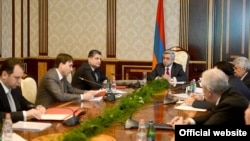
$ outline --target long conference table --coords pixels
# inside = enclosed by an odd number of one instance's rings
[[[175,109],[176,104],[163,104],[163,100],[166,96],[168,92],[167,90],[162,92],[155,95],[153,99],[150,103],[144,105],[139,109],[131,115],[131,118],[138,121],[142,118],[146,121],[152,120],[156,123],[166,123],[171,120],[174,116],[179,115],[186,117],[192,117],[200,112],[192,111],[184,111]],[[59,140],[53,138],[53,135],[60,135],[60,134],[71,130],[79,126],[79,124],[74,126],[67,126],[63,125],[62,121],[38,121],[41,122],[47,122],[52,123],[51,127],[42,131],[29,131],[15,130],[13,131],[22,137],[27,140],[36,141]],[[85,121],[94,118],[94,117],[102,115],[104,107],[112,107],[116,105],[119,100],[112,102],[106,102],[102,100],[98,101],[68,102],[63,102],[57,103],[52,107],[58,107],[77,106],[81,107],[86,113],[80,117],[81,121]],[[133,128],[134,129],[125,129],[125,122],[123,123],[116,123],[104,130],[103,134],[111,136],[117,140],[115,141],[135,141],[137,129]],[[174,139],[174,130],[160,130],[156,129],[156,141],[170,141]],[[128,88],[123,90],[129,93],[134,89]],[[171,92],[173,93],[179,92],[181,90],[176,90]]]

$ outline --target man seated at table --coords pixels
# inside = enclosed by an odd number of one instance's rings
[[[33,118],[40,119],[42,114],[46,111],[45,107],[41,105],[35,105],[23,97],[20,85],[21,85],[21,80],[24,72],[23,67],[23,63],[19,60],[15,58],[9,58],[5,60],[4,60],[0,69],[0,117],[1,119],[5,118],[5,113],[10,113],[13,122],[16,122],[21,120],[25,121],[28,119]]]
[[[225,61],[219,61],[221,62],[217,62],[214,66],[214,68],[217,68],[223,71],[226,75],[230,86],[235,90],[246,97],[249,101],[250,99],[250,91],[242,81],[238,78],[234,76],[234,73],[233,64],[230,63]],[[212,104],[208,102],[203,100],[203,96],[202,95],[193,93],[193,94],[186,99],[184,100],[184,104],[185,103],[192,106],[196,108],[200,108],[212,110],[213,106]]]
[[[73,57],[67,54],[61,53],[56,57],[55,64],[55,68],[50,69],[43,77],[39,85],[36,100],[36,104],[42,104],[45,106],[49,106],[54,103],[59,101],[63,102],[68,101],[74,101],[89,100],[93,98],[97,92],[98,91],[87,91],[75,88],[67,81],[66,77],[71,73],[73,65]]]
[[[72,81],[72,86],[80,89],[89,90],[99,89],[102,88],[102,82],[108,78],[103,74],[102,74],[100,69],[101,61],[101,52],[98,50],[90,50],[88,56],[88,62],[84,62],[76,71],[73,76]]]
[[[178,124],[195,125],[193,124],[202,125],[200,124],[207,125],[245,125],[244,114],[244,112],[248,106],[249,102],[243,95],[235,91],[229,86],[228,82],[227,77],[224,72],[223,73],[220,69],[214,68],[212,69],[206,70],[206,71],[202,73],[201,82],[205,100],[213,104],[215,107],[213,111],[201,116],[196,116],[192,118],[188,118],[184,119],[183,117],[179,116],[174,117],[168,124],[171,124],[174,128],[174,125]]]
[[[250,91],[250,72],[249,74],[250,68],[250,60],[249,62],[248,58],[241,56],[242,57],[238,57],[233,60],[234,68],[234,74],[237,78],[238,76],[248,88]]]
[[[182,65],[179,64],[174,62],[175,58],[175,53],[172,51],[168,50],[164,52],[162,56],[162,63],[158,63],[152,72],[149,74],[147,79],[150,81],[155,79],[159,79],[163,78],[168,80],[170,82],[178,82],[187,81],[187,76],[183,69]]]

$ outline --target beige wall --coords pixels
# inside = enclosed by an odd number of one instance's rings
[[[106,26],[107,0],[49,0],[48,19],[49,17],[48,36],[49,38],[48,43],[49,47],[48,54],[51,57],[55,57],[58,53],[63,52],[71,54],[76,58],[86,58],[87,54],[90,49],[100,49],[103,53],[104,59],[106,55]],[[116,40],[117,46],[117,59],[122,60],[141,60],[150,61],[152,58],[154,35],[154,31],[157,6],[157,0],[117,0],[117,36]],[[179,0],[164,0],[165,31],[166,45],[168,48],[179,44],[179,18],[180,4]],[[3,11],[2,16],[2,57],[9,57],[12,55],[11,26],[11,1],[2,1],[2,7]],[[38,56],[38,25],[38,0],[30,0],[30,55],[34,57]],[[20,2],[16,0],[15,7],[16,12],[15,39],[15,56],[20,56],[21,52],[20,47],[20,37],[20,13]],[[27,57],[27,32],[24,31],[24,57]],[[25,19],[24,22],[24,30],[27,30],[27,24]],[[24,9],[24,19],[27,18],[26,13]],[[27,0],[24,0],[24,5],[26,5]]]

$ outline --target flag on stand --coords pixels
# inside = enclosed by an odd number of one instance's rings
[[[162,55],[166,48],[165,45],[165,39],[164,22],[164,13],[163,4],[163,0],[158,0],[158,5],[156,19],[155,30],[154,43],[153,56],[152,67],[154,70],[155,65],[158,63],[162,62]]]

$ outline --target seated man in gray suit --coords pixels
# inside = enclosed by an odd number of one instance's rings
[[[152,72],[149,74],[147,79],[150,81],[155,79],[162,78],[166,79],[170,82],[176,82],[187,81],[187,76],[183,69],[182,65],[178,64],[174,62],[175,58],[175,53],[172,51],[168,50],[164,52],[162,56],[162,63],[158,63]]]
[[[47,107],[56,102],[61,101],[75,101],[88,100],[94,97],[97,92],[98,91],[87,91],[75,88],[67,81],[66,76],[67,76],[71,73],[73,65],[73,60],[72,56],[62,53],[56,57],[55,64],[55,68],[50,69],[43,77],[39,85],[36,100],[36,104],[42,104]]]

